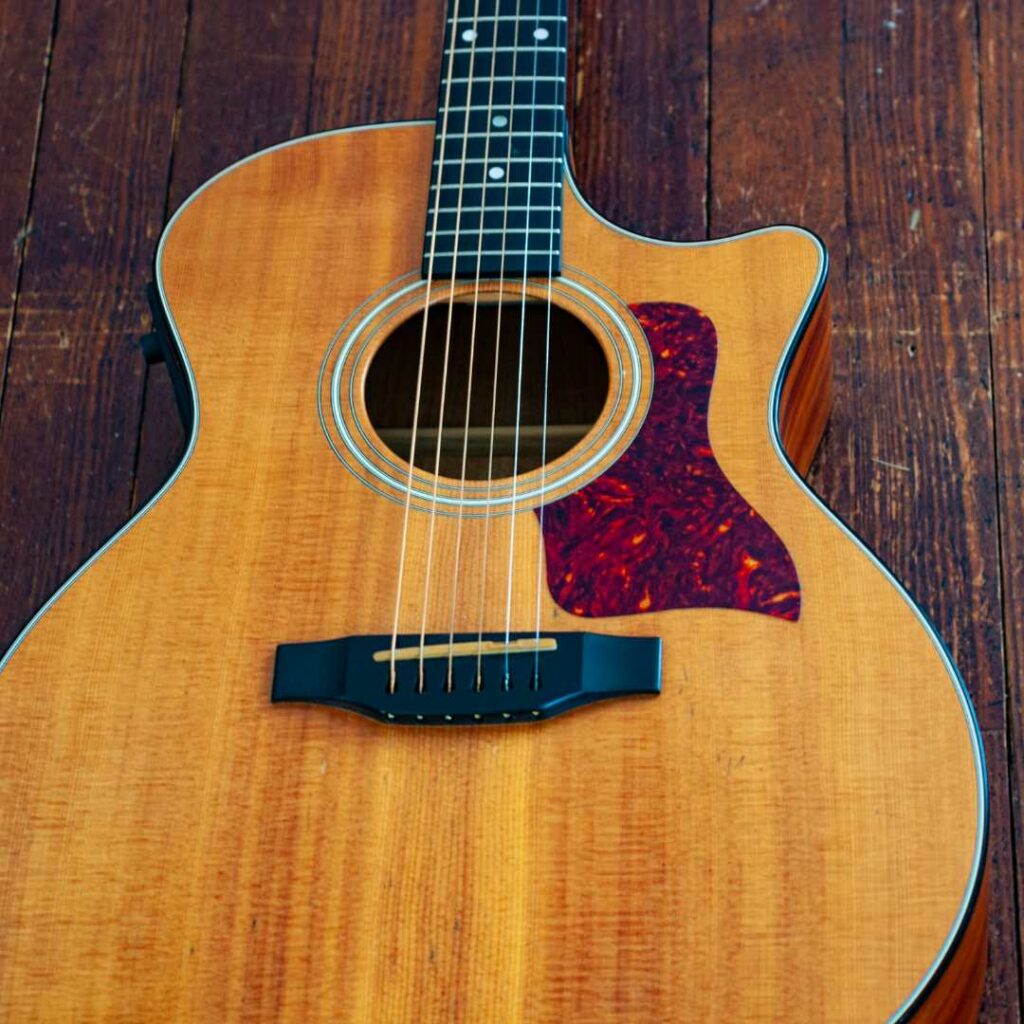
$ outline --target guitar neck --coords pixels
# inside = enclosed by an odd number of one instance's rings
[[[552,276],[560,272],[567,49],[566,0],[449,0],[423,258],[424,277]]]

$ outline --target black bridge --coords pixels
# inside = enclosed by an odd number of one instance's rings
[[[501,724],[542,720],[594,701],[660,692],[662,641],[658,638],[629,638],[577,632],[540,634],[539,642],[535,633],[429,634],[424,637],[399,635],[396,661],[391,659],[391,634],[348,637],[334,640],[280,645],[277,649],[272,692],[273,702],[313,702],[349,710],[381,721],[398,724],[466,725]]]

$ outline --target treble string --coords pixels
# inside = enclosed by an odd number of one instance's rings
[[[539,523],[536,572],[535,631],[534,671],[531,684],[536,688],[540,687],[540,652],[539,645],[540,635],[542,586],[545,568],[544,548],[545,480],[547,445],[549,378],[554,264],[556,237],[554,192],[549,207],[549,255],[547,285],[547,299],[544,354],[540,467],[540,504],[538,512]],[[567,44],[562,42],[562,18],[557,18],[556,22],[555,43],[556,49]],[[560,161],[553,174],[558,188],[562,187],[562,167]],[[556,101],[560,99],[559,84],[556,78],[554,85]],[[558,151],[557,140],[552,147]]]
[[[481,198],[477,236],[478,246],[473,295],[467,377],[463,440],[457,510],[456,534],[449,620],[449,649],[447,677],[447,689],[452,690],[455,625],[459,580],[463,526],[463,503],[465,495],[472,396],[475,361],[475,346],[481,285],[486,205],[484,198],[485,184],[481,189]],[[491,42],[491,63],[489,76],[483,162],[485,174],[489,164],[498,36],[497,28],[500,23],[501,0],[497,0]],[[481,682],[478,676],[477,685]]]
[[[519,50],[520,6],[522,0],[517,0],[514,24],[513,54],[508,121],[509,146],[506,158],[504,202],[498,276],[498,301],[496,313],[495,348],[493,374],[484,523],[480,579],[478,648],[475,686],[478,691],[483,688],[482,663],[482,646],[486,600],[487,569],[490,528],[490,505],[492,486],[499,370],[500,344],[504,289],[504,275],[511,180],[512,141],[516,109],[515,96]]]
[[[455,290],[458,266],[459,245],[471,107],[472,89],[480,0],[475,0],[472,26],[469,32],[470,49],[463,123],[464,127],[461,153],[452,254],[452,266],[448,302],[438,424],[434,463],[427,550],[421,611],[417,691],[421,693],[425,690],[424,653],[434,547],[439,480],[454,305]],[[445,685],[446,691],[451,692],[453,684],[451,656],[449,657],[448,672]],[[439,156],[439,185],[444,176],[444,151]],[[452,39],[453,53],[456,46],[457,19],[453,24]]]
[[[394,694],[397,682],[396,663],[397,642],[407,549],[408,527],[410,515],[419,413],[421,399],[431,290],[435,257],[442,179],[439,172],[434,202],[428,254],[423,319],[419,350],[417,378],[414,400],[411,440],[403,515],[398,573],[390,650],[390,661],[387,693]],[[439,149],[439,157],[443,157],[446,143],[455,52],[455,32],[458,21],[460,0],[454,0],[452,27],[448,59],[444,102]]]

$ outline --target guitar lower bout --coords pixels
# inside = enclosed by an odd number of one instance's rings
[[[603,344],[607,394],[583,433],[549,464],[470,483],[412,466],[424,492],[407,514],[402,498],[403,425],[378,424],[365,403],[368,363],[334,362],[354,316],[420,268],[433,142],[431,126],[414,123],[329,133],[275,148],[234,166],[194,195],[169,224],[158,253],[158,286],[197,412],[186,459],[167,488],[50,602],[5,660],[0,678],[0,986],[0,1020],[470,1022],[500,1019],[531,1021],[961,1021],[976,1015],[984,973],[986,800],[982,752],[965,689],[934,632],[901,588],[802,482],[827,416],[829,352],[824,250],[808,232],[778,227],[712,243],[680,245],[642,238],[609,225],[565,181],[561,257],[566,290],[583,280],[624,320],[630,341]],[[499,659],[484,643],[554,638],[517,658],[556,657],[563,637],[593,634],[660,650],[659,685],[533,721],[402,727],[343,707],[271,699],[277,650],[350,638],[376,638],[365,660],[390,649],[393,625],[416,652]],[[609,451],[576,480],[569,475],[604,428]],[[433,669],[427,698],[443,701],[446,673]],[[360,338],[383,349],[389,336],[368,321]],[[415,717],[415,672],[398,696]]]

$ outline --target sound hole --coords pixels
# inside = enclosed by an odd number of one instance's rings
[[[545,341],[548,329],[548,304],[529,301],[524,308],[518,300],[502,303],[499,334],[499,303],[479,304],[473,345],[473,303],[456,300],[453,306],[440,448],[439,475],[461,479],[464,444],[466,455],[465,478],[475,480],[494,479],[530,472],[570,451],[594,425],[606,401],[609,383],[606,357],[589,329],[568,311],[552,305],[550,317],[550,356],[547,375],[547,425],[544,429]],[[402,323],[382,345],[370,364],[365,385],[366,414],[386,445],[404,461],[410,458],[414,408],[423,322],[422,312]],[[433,475],[437,451],[448,314],[447,303],[429,308],[423,376],[414,459],[416,467]],[[466,429],[467,389],[470,403],[468,433]],[[469,375],[471,346],[473,350],[472,381]],[[522,355],[520,376],[520,335],[522,327]]]

